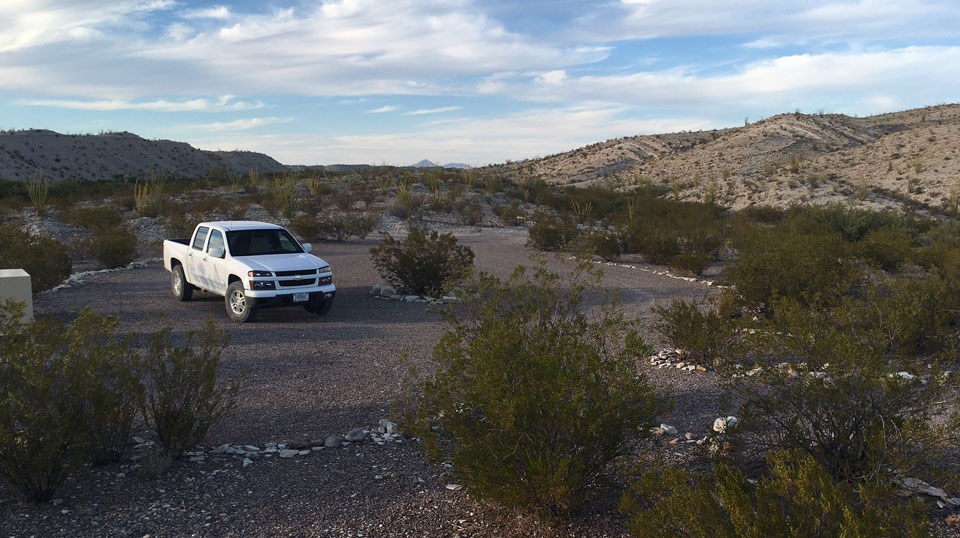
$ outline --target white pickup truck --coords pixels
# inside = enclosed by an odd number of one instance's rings
[[[171,280],[174,297],[179,301],[189,301],[195,289],[203,290],[224,296],[226,312],[232,320],[242,323],[253,319],[258,309],[278,306],[301,305],[309,312],[322,315],[330,311],[336,291],[329,264],[322,259],[310,254],[311,246],[308,242],[301,245],[284,227],[262,222],[250,221],[222,221],[198,223],[191,239],[173,239],[163,241],[163,255],[165,268],[172,274]]]

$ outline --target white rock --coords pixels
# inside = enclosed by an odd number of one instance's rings
[[[720,417],[715,420],[713,426],[713,431],[722,434],[733,428],[737,425],[738,421],[737,417],[733,416],[728,416],[726,417]]]
[[[244,458],[242,462],[243,467],[245,468],[252,464],[253,462],[254,461],[249,458]]]
[[[217,454],[222,454],[226,453],[227,449],[231,448],[232,447],[228,444],[224,444],[219,446],[212,451],[212,453]]]
[[[301,456],[303,456],[307,455],[311,453],[311,450],[309,449],[303,449],[305,450],[301,450],[297,451],[297,454]]]
[[[391,434],[395,433],[397,430],[397,424],[387,419],[380,419],[378,430],[380,433]]]
[[[286,459],[293,458],[299,454],[299,450],[289,449],[284,449],[279,452],[279,457]]]
[[[453,491],[457,491],[462,489],[464,487],[460,484],[452,483],[446,485],[446,489]]]
[[[339,436],[334,434],[335,435],[330,435],[325,438],[324,442],[324,446],[328,448],[336,448],[342,446],[342,441]]]
[[[679,431],[673,426],[665,424],[660,424],[659,428],[664,434],[669,435],[676,435]]]
[[[361,441],[366,437],[366,432],[362,429],[358,428],[354,428],[347,433],[345,437],[346,441],[355,442]]]

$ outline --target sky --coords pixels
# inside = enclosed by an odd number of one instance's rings
[[[449,0],[0,0],[0,129],[46,129],[73,134],[128,131],[146,138],[182,141],[205,150],[258,150],[286,164],[356,163],[406,165],[422,160],[478,165],[541,157],[617,137],[731,127],[782,113],[839,113],[861,116],[960,101],[960,0],[639,0],[599,1]]]

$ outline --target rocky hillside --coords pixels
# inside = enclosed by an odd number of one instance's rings
[[[955,209],[960,201],[960,105],[943,105],[863,118],[834,114],[811,115],[798,113],[779,115],[741,127],[720,130],[631,137],[611,140],[540,159],[515,162],[504,166],[512,176],[540,178],[552,184],[583,184],[606,183],[621,187],[647,183],[669,185],[673,196],[687,200],[715,200],[722,205],[736,209],[756,204],[782,207],[797,203],[825,203],[840,200],[871,207],[894,207],[906,204],[934,210]]]
[[[147,140],[128,132],[109,133],[94,135],[66,135],[46,130],[0,131],[0,179],[23,180],[33,178],[92,180],[147,177],[153,175],[186,178],[204,177],[214,169],[221,168],[244,174],[251,170],[258,170],[262,173],[284,172],[286,167],[267,155],[243,151],[203,151],[184,143],[165,140]]]

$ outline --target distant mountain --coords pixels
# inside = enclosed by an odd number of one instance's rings
[[[435,163],[429,160],[425,159],[408,166],[414,168],[437,168],[440,166]]]
[[[0,179],[23,180],[31,178],[72,179],[84,181],[129,178],[141,178],[155,175],[191,178],[206,177],[211,171],[222,169],[241,174],[254,170],[264,173],[284,173],[288,168],[265,154],[246,151],[206,151],[195,148],[185,143],[166,140],[147,140],[128,132],[107,133],[95,135],[66,135],[47,130],[20,130],[16,131],[0,131]]]
[[[442,165],[443,168],[448,169],[470,169],[471,167],[470,165],[463,163],[449,163]]]
[[[577,149],[541,158],[489,166],[509,178],[539,178],[550,184],[575,185],[599,184],[625,189],[640,185],[658,185],[667,189],[671,198],[692,201],[710,200],[735,210],[754,205],[785,207],[794,204],[848,203],[871,208],[914,206],[939,211],[960,206],[960,105],[948,104],[860,118],[837,114],[803,114],[799,112],[778,115],[739,127],[716,130],[626,137],[591,144]]]

